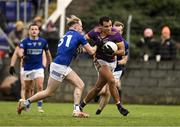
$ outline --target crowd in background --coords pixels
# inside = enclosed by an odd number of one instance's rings
[[[175,60],[176,58],[177,49],[176,47],[176,43],[171,37],[171,31],[169,27],[168,26],[164,26],[161,31],[161,37],[158,39],[157,40],[154,36],[154,33],[152,29],[150,28],[146,28],[144,31],[143,36],[136,44],[138,49],[139,47],[140,49],[140,58],[144,60],[144,61],[153,60],[153,59],[157,61],[158,63],[161,60]]]
[[[5,32],[6,35],[10,41],[15,47],[19,45],[19,44],[24,38],[28,37],[28,25],[32,23],[34,23],[38,25],[40,31],[39,35],[47,40],[49,44],[49,49],[50,47],[53,56],[55,56],[56,48],[59,38],[58,30],[57,29],[52,21],[49,21],[44,29],[42,29],[43,22],[44,22],[42,17],[40,16],[36,16],[32,21],[25,25],[23,21],[20,20],[15,22],[14,28],[8,33]],[[0,79],[3,81],[0,84],[0,97],[3,96],[7,99],[19,99],[20,97],[20,80],[18,76],[19,72],[18,71],[15,75],[3,76],[2,75]],[[5,60],[11,58],[13,53],[14,53],[15,49],[12,47],[8,45],[9,49],[7,50],[0,49],[0,69],[2,68],[3,71],[2,72],[6,71],[9,67],[5,67],[9,65],[9,63]],[[6,30],[6,28],[2,29],[5,30]],[[1,42],[0,45],[2,44]],[[6,41],[8,41],[7,39]],[[11,98],[12,97],[14,98]]]

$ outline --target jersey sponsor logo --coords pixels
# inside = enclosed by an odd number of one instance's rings
[[[52,73],[54,75],[58,77],[62,76],[61,75],[61,74],[53,70]]]
[[[27,49],[27,54],[33,55],[37,55],[42,54],[42,49]]]
[[[33,44],[31,43],[27,43],[28,46],[31,46]]]
[[[41,46],[43,44],[40,42],[38,42],[38,46]]]

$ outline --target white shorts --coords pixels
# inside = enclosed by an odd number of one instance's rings
[[[118,71],[113,72],[113,75],[115,79],[119,80],[122,74],[122,70]]]
[[[112,62],[108,62],[101,59],[96,59],[94,62],[95,67],[98,72],[100,66],[102,65],[106,65],[109,66],[110,69],[113,73],[116,66],[117,62],[117,61]]]
[[[37,78],[41,78],[40,77],[44,78],[44,69],[42,68],[38,69],[34,70],[36,69],[28,71],[22,70],[21,71],[22,77],[23,75],[23,80],[33,80]]]
[[[53,62],[52,62],[50,66],[50,77],[60,82],[64,81],[63,80],[72,70],[69,66],[57,64]]]

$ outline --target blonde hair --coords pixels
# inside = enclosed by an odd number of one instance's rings
[[[23,29],[24,27],[24,23],[23,22],[19,20],[19,21],[16,22],[16,28],[18,28]]]
[[[75,24],[81,24],[82,26],[82,23],[80,19],[81,18],[79,18],[74,15],[70,15],[70,17],[66,17],[67,21],[67,26],[70,27],[74,25]]]

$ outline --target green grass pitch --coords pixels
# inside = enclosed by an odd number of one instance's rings
[[[104,110],[101,115],[95,115],[96,107],[97,109],[97,104],[91,104],[87,105],[84,111],[90,114],[90,118],[74,118],[71,116],[72,112],[73,104],[71,103],[44,103],[44,107],[43,107],[45,111],[44,113],[38,113],[36,103],[33,103],[31,107],[31,111],[29,112],[22,112],[22,114],[21,115],[17,115],[16,110],[17,106],[17,102],[6,102],[2,101],[1,103],[0,101],[0,126],[104,126],[159,126],[180,126],[180,106],[160,105],[125,105],[125,107],[129,109],[130,113],[127,117],[120,115],[115,105],[111,104],[107,105],[107,106]]]

